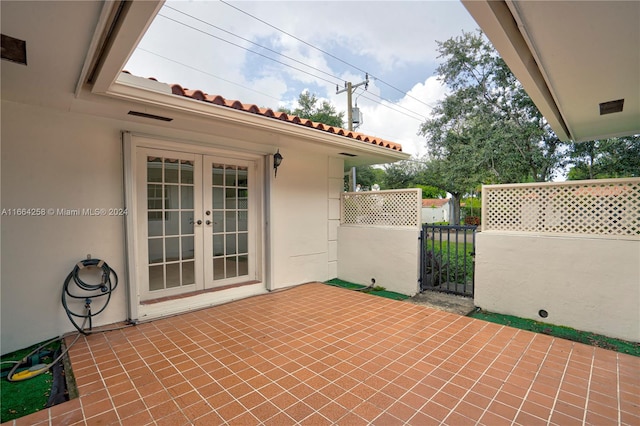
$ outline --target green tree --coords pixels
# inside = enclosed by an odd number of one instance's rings
[[[410,160],[406,160],[384,165],[385,174],[384,183],[386,189],[402,189],[411,187],[414,183],[418,174],[416,163]]]
[[[422,199],[437,199],[446,197],[446,191],[443,190],[434,186],[429,185],[415,184],[415,187],[422,189]]]
[[[568,175],[569,180],[608,178],[633,177],[640,177],[640,135],[626,137],[598,140],[586,142],[572,143],[569,149],[569,162],[571,166]]]
[[[299,95],[298,102],[298,107],[292,110],[284,107],[279,108],[279,111],[284,112],[290,115],[293,115],[308,119],[335,127],[343,127],[344,112],[337,112],[334,106],[332,106],[327,100],[320,102],[317,96],[306,91],[304,91]]]
[[[562,144],[507,66],[480,31],[475,31],[438,43],[439,58],[443,60],[436,72],[451,91],[433,110],[432,117],[421,126],[420,133],[426,137],[431,159],[429,170],[435,185],[444,189],[454,195],[454,223],[459,223],[459,204],[462,196],[471,192],[480,183],[505,183],[550,180],[563,161]]]
[[[378,184],[381,189],[385,189],[384,183],[385,173],[383,169],[370,166],[356,166],[356,183],[361,185],[364,190],[371,190],[374,184]],[[349,177],[345,174],[344,185],[344,190],[348,192],[352,190],[349,187]]]

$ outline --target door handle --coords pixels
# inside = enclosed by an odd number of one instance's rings
[[[206,220],[205,223],[206,225],[210,225],[213,223],[209,220]]]
[[[198,225],[201,225],[202,223],[202,219],[201,221],[200,219],[196,221],[197,226]]]

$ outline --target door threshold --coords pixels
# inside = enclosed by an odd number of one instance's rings
[[[234,288],[242,287],[257,284],[261,282],[257,280],[252,280],[239,283],[226,285],[213,288],[209,289],[201,290],[185,293],[179,295],[169,296],[153,299],[142,301],[141,300],[140,305],[150,305],[163,302],[174,300],[178,300],[200,295],[203,294],[213,293]]]

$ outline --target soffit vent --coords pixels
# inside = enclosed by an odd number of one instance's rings
[[[356,157],[357,155],[343,152],[338,154],[341,155],[349,157]]]
[[[24,65],[27,65],[26,48],[26,41],[15,38],[1,33],[1,58],[10,61]]]
[[[128,112],[128,115],[131,115],[146,118],[163,121],[169,122],[173,120],[173,118],[155,115],[137,111],[132,111],[132,110]]]
[[[614,100],[615,101],[604,102],[599,104],[600,115],[622,112],[623,111],[624,99]]]

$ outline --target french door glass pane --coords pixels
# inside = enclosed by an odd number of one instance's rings
[[[238,236],[238,253],[240,254],[247,253],[248,251],[248,234],[246,233],[239,233]]]
[[[164,287],[164,265],[158,265],[156,266],[149,266],[149,291],[162,290]]]
[[[165,235],[179,235],[179,222],[178,218],[180,213],[176,211],[170,211],[165,213]]]
[[[151,264],[158,263],[162,263],[164,260],[163,239],[161,238],[148,239],[148,245],[149,263]]]
[[[164,163],[165,161],[165,174],[164,183],[179,183],[178,176],[178,168],[179,160],[173,159],[165,158]]]
[[[216,164],[214,164],[212,168],[212,184],[215,186],[221,186],[223,185],[223,181],[224,165]]]
[[[214,211],[213,214],[213,232],[215,233],[219,233],[224,231],[224,212],[220,211]]]
[[[194,162],[190,160],[147,156],[147,211],[149,291],[163,290],[193,284],[195,280],[194,245]]]
[[[225,277],[224,258],[214,258],[213,261],[213,272],[214,276],[213,279],[216,280],[224,279]]]
[[[248,254],[248,240],[246,232],[248,228],[248,167],[225,164],[212,164],[212,199],[211,203],[213,224],[211,228],[213,248],[213,280],[219,280],[248,275],[248,262],[239,268],[240,262],[237,254]]]
[[[238,256],[238,272],[239,276],[248,275],[248,255]]]
[[[194,259],[194,236],[188,236],[186,237],[182,237],[181,252],[182,256],[181,257],[182,260],[189,260]]]
[[[192,162],[188,160],[182,160],[180,169],[181,175],[181,183],[186,184],[192,184],[194,183],[193,178],[194,175],[193,166]]]
[[[180,263],[172,263],[166,265],[166,287],[169,288],[180,287]]]
[[[182,283],[183,285],[194,284],[195,282],[195,262],[183,262],[182,265]]]
[[[241,187],[246,188],[248,185],[248,171],[247,167],[238,167],[238,172],[237,170],[238,176],[238,186]]]
[[[238,214],[238,231],[247,231],[248,229],[248,212],[246,211],[239,211]]]
[[[235,256],[231,256],[226,258],[227,260],[226,264],[227,272],[226,274],[227,278],[237,277],[237,259]]]
[[[227,235],[226,236],[226,247],[225,254],[236,254],[236,235],[234,234],[229,234]]]

